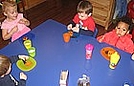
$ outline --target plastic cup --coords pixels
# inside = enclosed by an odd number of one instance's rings
[[[64,42],[66,42],[66,43],[70,41],[70,33],[64,33],[63,36]]]
[[[118,53],[116,52],[110,56],[110,61],[109,65],[110,69],[115,69],[120,59],[120,57]]]
[[[85,48],[86,50],[86,59],[91,59],[94,46],[91,44],[87,44]]]
[[[32,45],[31,40],[25,40],[24,43],[25,48],[27,49],[31,48]]]
[[[36,49],[33,47],[29,48],[28,49],[29,56],[34,57],[35,57],[36,53]]]

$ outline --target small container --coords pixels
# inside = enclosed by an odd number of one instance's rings
[[[88,44],[85,46],[86,52],[86,59],[91,59],[94,46],[92,44]]]
[[[25,48],[28,49],[32,47],[32,43],[31,40],[25,40],[24,43]]]
[[[35,47],[32,47],[27,49],[28,50],[29,56],[30,56],[34,58],[36,54],[36,48]]]
[[[70,40],[70,36],[71,38],[70,33],[67,32],[63,34],[63,38],[64,42],[68,43]]]
[[[68,80],[69,74],[68,70],[62,70],[60,75],[60,79],[59,84],[61,86],[68,86]]]
[[[83,77],[78,79],[78,86],[90,86],[89,77],[87,75],[83,74]]]
[[[109,65],[110,69],[115,69],[120,59],[120,55],[116,52],[110,56],[110,61]]]

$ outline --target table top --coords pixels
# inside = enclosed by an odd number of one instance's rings
[[[108,61],[100,54],[100,50],[105,47],[113,47],[109,45],[104,43],[100,43],[94,38],[89,36],[85,36],[81,35],[77,38],[72,38],[69,43],[65,43],[62,36],[63,34],[66,30],[66,26],[60,23],[53,20],[49,19],[32,30],[30,33],[34,34],[34,36],[32,39],[33,46],[36,48],[36,54],[35,59],[37,63],[36,67],[32,70],[28,72],[24,72],[27,74],[28,78],[27,82],[27,86],[57,86],[59,85],[60,75],[61,70],[68,70],[69,72],[68,82],[68,86],[77,86],[77,82],[78,78],[82,77],[83,73],[89,75],[90,79],[90,85],[93,86],[122,86],[123,83],[127,81],[127,82],[134,83],[134,61],[131,60],[131,56],[130,54],[123,51],[114,47],[113,48],[120,53],[121,58],[115,70],[111,70],[109,67],[109,61]],[[20,54],[28,54],[27,51],[23,45],[20,41],[21,40],[17,40],[4,48],[0,50],[0,53],[9,56]],[[93,45],[94,45],[94,51],[93,49],[92,59],[88,61],[85,58],[85,45],[89,43]],[[14,76],[18,78],[18,73],[21,71],[16,67],[15,63],[13,66],[12,73]],[[89,64],[91,65],[86,65]]]

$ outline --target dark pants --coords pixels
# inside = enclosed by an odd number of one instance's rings
[[[77,33],[78,32],[73,32],[73,36],[71,37],[75,38],[79,36],[81,34],[82,35],[93,36],[94,32],[90,31],[91,30],[87,30],[79,29],[81,30]]]
[[[82,35],[93,36],[94,32],[90,31],[91,30],[86,30],[80,29],[80,32],[78,32]]]

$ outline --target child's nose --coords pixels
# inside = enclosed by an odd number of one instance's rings
[[[122,30],[120,28],[119,33],[122,33]]]

